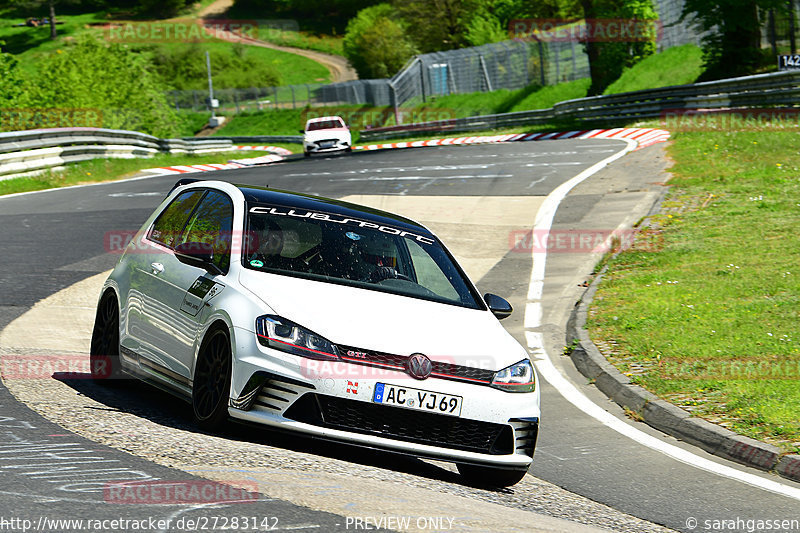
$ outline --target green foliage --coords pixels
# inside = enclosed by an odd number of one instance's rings
[[[395,0],[393,5],[396,12],[408,25],[408,32],[413,41],[423,53],[460,48],[470,45],[466,39],[467,25],[482,8],[481,0]]]
[[[380,0],[235,0],[232,8],[228,13],[234,17],[243,18],[258,18],[293,19],[297,20],[302,30],[312,30],[332,34],[342,33],[349,20],[355,17],[359,11],[370,6],[380,3]],[[254,17],[254,14],[269,14],[263,17]]]
[[[361,10],[348,24],[343,44],[344,54],[362,79],[389,77],[399,70],[415,52],[403,29],[392,17],[394,10],[390,4],[381,4]]]
[[[487,10],[483,10],[476,13],[466,25],[464,39],[470,46],[478,46],[490,43],[503,41],[508,39],[508,32],[502,25],[501,21],[493,14]]]
[[[38,71],[25,80],[23,94],[17,99],[18,107],[41,109],[49,108],[68,109],[92,109],[102,114],[102,125],[106,127],[142,131],[163,137],[168,137],[176,134],[175,115],[168,104],[157,77],[151,71],[146,57],[140,54],[134,54],[118,44],[107,45],[88,37],[82,37],[71,47],[60,50],[44,59]]]
[[[759,11],[786,4],[777,0],[686,0],[683,11],[683,17],[693,17],[702,29],[710,32],[703,40],[703,55],[705,70],[702,79],[706,80],[733,77],[750,74],[757,70],[762,60],[760,33]]]
[[[252,50],[239,43],[229,46],[203,46],[197,43],[184,45],[157,46],[144,49],[151,52],[154,67],[166,86],[178,90],[202,90],[208,87],[205,51],[209,50],[215,88],[242,88],[279,86],[282,82],[280,74],[274,66],[257,58]]]
[[[648,39],[624,41],[618,41],[591,39],[586,43],[586,51],[589,58],[592,83],[589,90],[590,95],[602,94],[609,85],[619,78],[625,67],[630,67],[655,52],[657,33],[654,24]],[[658,15],[653,7],[651,0],[582,0],[585,19],[589,21],[616,19],[644,21],[658,21]]]
[[[139,2],[141,12],[142,14],[154,16],[158,18],[166,18],[173,17],[180,13],[181,10],[185,8],[187,3],[186,0],[142,0]]]
[[[17,60],[11,55],[0,51],[0,107],[8,107],[18,99],[22,92],[21,79]],[[1,50],[4,43],[0,40],[0,50]]]

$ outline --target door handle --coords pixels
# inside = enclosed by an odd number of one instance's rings
[[[156,262],[152,263],[151,264],[152,272],[154,275],[158,275],[164,271],[164,267],[163,264]]]

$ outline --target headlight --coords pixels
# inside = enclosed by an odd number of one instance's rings
[[[531,392],[535,390],[535,376],[533,367],[530,360],[526,359],[517,363],[495,373],[491,386],[509,392]]]
[[[259,343],[265,346],[304,357],[319,360],[338,360],[338,352],[336,348],[330,341],[295,323],[274,315],[265,315],[256,319],[256,332]]]

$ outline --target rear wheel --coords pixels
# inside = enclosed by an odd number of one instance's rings
[[[92,378],[95,382],[106,385],[115,385],[121,377],[121,371],[119,357],[119,310],[116,298],[113,292],[109,292],[101,300],[98,306],[90,347],[90,370]]]
[[[459,463],[457,466],[459,473],[469,482],[477,485],[493,487],[508,487],[514,485],[523,479],[528,470],[515,470],[464,464]]]
[[[230,343],[227,331],[221,328],[216,328],[208,335],[202,344],[196,365],[193,383],[192,400],[194,421],[201,428],[207,430],[219,430],[227,419],[231,376],[231,352]]]

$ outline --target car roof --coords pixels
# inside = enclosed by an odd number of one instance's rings
[[[344,119],[342,117],[338,116],[326,116],[324,117],[319,117],[308,119],[306,123],[308,124],[313,123],[332,120],[339,120],[343,123],[345,123]]]
[[[262,204],[267,204],[271,206],[301,209],[305,211],[316,211],[364,220],[382,225],[388,224],[403,229],[425,234],[426,236],[435,237],[430,231],[422,225],[410,219],[391,213],[339,200],[293,192],[249,185],[236,185],[243,194],[247,203]]]

